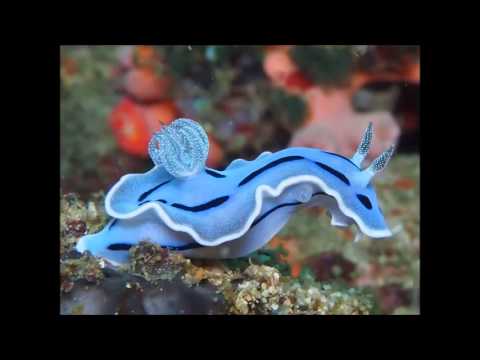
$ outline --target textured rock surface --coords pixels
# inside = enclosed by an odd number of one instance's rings
[[[103,194],[97,194],[85,203],[72,193],[61,197],[61,241],[60,271],[61,279],[61,314],[68,314],[326,314],[365,314],[372,313],[418,314],[419,242],[419,216],[418,157],[394,157],[389,168],[377,181],[383,211],[388,217],[395,234],[391,241],[376,242],[372,240],[353,243],[353,234],[346,230],[338,230],[329,226],[329,220],[322,211],[307,210],[297,214],[279,235],[288,245],[288,252],[275,250],[280,241],[272,241],[268,248],[253,254],[249,257],[232,261],[191,261],[178,254],[144,243],[131,249],[129,263],[123,268],[113,268],[108,262],[88,255],[81,255],[72,249],[84,231],[95,232],[102,228],[107,220],[103,208]],[[291,265],[300,263],[302,268],[292,277]]]

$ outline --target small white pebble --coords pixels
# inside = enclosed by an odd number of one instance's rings
[[[393,235],[395,235],[401,232],[402,230],[403,232],[403,225],[401,224],[397,224],[391,231]]]
[[[98,215],[98,213],[95,205],[94,202],[90,201],[88,204],[87,209],[87,218],[90,220],[94,220]]]

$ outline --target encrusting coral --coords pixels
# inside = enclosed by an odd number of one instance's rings
[[[282,275],[278,269],[270,266],[252,264],[242,271],[230,269],[220,262],[211,262],[207,265],[195,265],[191,260],[147,242],[144,242],[130,250],[130,260],[127,271],[134,273],[153,283],[159,280],[172,279],[179,274],[184,283],[190,286],[196,286],[206,282],[217,288],[217,292],[223,295],[229,313],[236,314],[369,314],[373,305],[370,298],[356,289],[349,289],[345,291],[333,290],[327,286],[323,288],[320,283],[306,282]]]

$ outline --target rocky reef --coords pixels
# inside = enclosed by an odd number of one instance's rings
[[[373,302],[370,295],[354,288],[339,289],[327,284],[322,284],[307,276],[296,278],[282,274],[283,264],[264,265],[260,263],[276,260],[265,253],[255,254],[251,258],[232,261],[194,261],[145,241],[130,249],[130,259],[127,265],[116,268],[104,260],[93,257],[88,253],[81,256],[73,249],[76,239],[87,231],[93,231],[106,222],[105,214],[99,210],[101,195],[87,203],[70,194],[62,197],[60,265],[61,281],[61,314],[292,314],[369,314],[373,308]]]
[[[61,314],[379,314],[418,314],[419,262],[419,157],[402,155],[393,159],[389,170],[376,181],[383,210],[394,232],[394,237],[387,241],[366,240],[354,243],[352,231],[335,229],[328,226],[329,219],[321,209],[304,209],[298,212],[284,229],[264,248],[245,258],[218,261],[192,260],[147,242],[131,248],[128,263],[120,267],[114,267],[106,261],[87,254],[81,255],[73,249],[80,236],[99,231],[109,219],[103,209],[104,193],[92,193],[87,201],[80,200],[76,194],[65,194],[61,196],[60,235]]]

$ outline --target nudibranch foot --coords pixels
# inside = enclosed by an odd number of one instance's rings
[[[151,211],[147,211],[136,217],[128,219],[112,219],[100,232],[82,237],[77,244],[77,250],[81,252],[88,250],[95,256],[104,257],[118,263],[125,263],[128,259],[128,254],[131,247],[143,241],[148,241],[154,243],[171,250],[184,250],[202,246],[197,243],[187,234],[176,233],[164,224],[158,221],[156,214]]]

